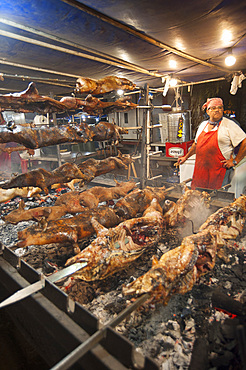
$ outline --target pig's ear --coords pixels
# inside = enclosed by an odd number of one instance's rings
[[[25,204],[23,199],[21,199],[19,203],[18,209],[20,210],[24,210]]]

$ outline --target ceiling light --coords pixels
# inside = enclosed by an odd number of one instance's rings
[[[170,68],[175,69],[177,66],[177,64],[175,60],[170,60],[169,63]]]
[[[223,41],[224,45],[228,45],[226,46],[230,45],[230,43],[232,39],[232,35],[231,31],[230,31],[226,29],[224,31],[223,29],[221,40]]]
[[[175,87],[176,86],[178,81],[176,80],[178,79],[172,78],[171,77],[170,83],[170,87]]]
[[[228,66],[233,66],[235,64],[236,60],[235,56],[232,54],[232,50],[231,52],[230,50],[226,58],[225,59],[225,64]]]

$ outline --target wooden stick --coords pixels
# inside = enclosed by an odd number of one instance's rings
[[[137,175],[134,164],[132,161],[131,166],[133,171],[134,177],[138,178],[137,177]]]

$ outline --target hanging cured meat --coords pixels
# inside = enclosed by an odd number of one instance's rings
[[[115,90],[121,89],[122,90],[133,90],[137,86],[136,85],[127,79],[114,76],[107,76],[107,77],[100,79],[97,80],[89,78],[79,77],[76,82],[76,85],[75,92],[80,94],[84,93],[91,94],[95,94],[95,95],[107,93],[112,91]]]
[[[121,222],[127,219],[135,217],[139,214],[142,214],[155,197],[160,204],[165,198],[165,187],[157,188],[151,188],[147,188],[142,190],[138,189],[134,190],[123,198],[118,201],[113,208],[102,206],[92,210],[87,210],[80,214],[73,217],[48,222],[44,231],[42,227],[30,227],[19,232],[18,235],[18,247],[25,247],[31,245],[41,245],[53,243],[61,243],[66,242],[74,245],[77,251],[77,242],[94,234],[94,229],[91,223],[91,219],[94,217],[100,224],[108,228],[116,226]]]
[[[48,146],[71,142],[80,142],[85,143],[89,141],[101,141],[110,140],[118,142],[121,138],[121,134],[124,134],[128,132],[125,128],[120,127],[108,122],[101,122],[96,125],[89,125],[84,122],[83,123],[56,127],[47,127],[43,126],[39,127],[24,127],[20,125],[15,125],[12,127],[0,125],[0,143],[15,142],[24,145],[28,148],[35,149]]]
[[[78,254],[67,261],[66,265],[70,265],[77,262],[83,261],[87,261],[87,266],[72,276],[76,279],[91,281],[104,279],[117,271],[122,270],[141,255],[148,248],[157,243],[161,235],[163,224],[162,209],[156,199],[153,199],[150,205],[145,211],[142,217],[134,218],[123,222],[114,228],[108,229],[103,226],[93,217],[91,222],[96,232],[97,237],[91,244]]]
[[[28,173],[21,174],[15,177],[1,185],[2,189],[7,189],[19,187],[27,187],[32,186],[41,188],[47,195],[49,191],[48,189],[52,184],[67,183],[74,179],[81,179],[81,182],[86,183],[90,182],[93,178],[102,174],[118,169],[122,168],[127,169],[127,164],[131,163],[132,159],[127,155],[121,155],[117,157],[110,157],[103,160],[90,159],[78,166],[74,163],[66,163],[52,171],[51,172],[41,168],[27,172]]]
[[[42,114],[53,113],[60,113],[78,109],[82,109],[84,112],[95,115],[102,115],[110,112],[130,110],[137,107],[137,105],[132,103],[128,98],[122,100],[120,99],[114,102],[104,102],[90,95],[84,100],[78,99],[74,97],[65,97],[58,101],[46,96],[40,96],[34,82],[31,82],[26,90],[19,93],[13,93],[0,95],[0,111],[9,110],[13,110],[16,112],[21,112],[25,113],[30,112],[34,112]]]

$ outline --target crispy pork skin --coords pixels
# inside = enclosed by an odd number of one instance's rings
[[[216,235],[218,246],[223,246],[227,241],[225,240],[234,239],[242,232],[246,219],[246,195],[242,195],[226,207],[220,209],[210,216],[208,218],[206,222],[202,226],[201,224],[200,230],[208,229]]]
[[[201,275],[206,273],[214,268],[217,253],[227,240],[236,238],[242,231],[246,220],[246,196],[242,195],[228,206],[220,209],[209,217],[205,223],[200,228],[198,233],[184,238],[180,246],[164,254],[159,261],[154,260],[152,268],[145,274],[128,285],[123,287],[123,294],[137,296],[146,293],[151,293],[155,299],[160,300],[166,305],[172,295],[178,293],[182,294],[191,289]]]
[[[120,89],[125,90],[133,90],[137,86],[136,85],[127,79],[114,76],[107,76],[107,77],[100,79],[96,80],[91,78],[79,77],[76,82],[76,85],[75,92],[80,94],[84,93],[97,95],[107,93],[116,90]]]
[[[132,109],[137,107],[137,105],[129,101],[128,98],[120,99],[114,102],[104,102],[90,95],[84,100],[78,99],[74,97],[65,97],[58,101],[46,96],[40,96],[36,87],[35,83],[31,82],[25,91],[18,93],[9,93],[11,94],[0,95],[0,107],[1,111],[8,110],[13,110],[16,112],[34,112],[44,114],[50,113],[65,112],[81,108],[85,112],[94,115],[101,115],[116,111],[123,111]]]
[[[2,189],[0,187],[0,203],[5,202],[12,199],[17,196],[23,197],[25,198],[32,197],[38,194],[43,190],[38,187],[24,187],[20,188]]]
[[[19,247],[24,247],[30,245],[41,245],[53,243],[61,243],[65,242],[76,245],[78,241],[90,236],[94,233],[94,229],[91,223],[91,218],[96,217],[102,225],[109,227],[117,225],[120,221],[120,218],[115,213],[113,209],[106,206],[102,206],[92,210],[86,210],[82,213],[73,217],[58,220],[49,222],[44,231],[42,227],[33,226],[18,232],[18,237],[20,241],[18,244]]]
[[[25,187],[29,186],[40,187],[46,194],[50,193],[48,189],[51,185],[61,183],[67,183],[74,179],[80,179],[86,182],[86,176],[79,170],[78,166],[74,163],[66,163],[61,166],[50,172],[41,168],[34,170],[28,172],[17,176],[8,181],[2,185],[2,189],[7,189],[19,187]]]
[[[162,301],[164,305],[167,304],[172,295],[179,293],[183,294],[191,289],[200,275],[205,273],[213,268],[215,263],[216,250],[217,246],[216,239],[207,229],[197,234],[184,238],[180,246],[163,254],[159,261],[154,258],[152,268],[145,274],[128,285],[123,287],[123,294],[137,296],[146,293],[152,293],[155,299]]]
[[[201,192],[197,190],[191,190],[185,187],[185,191],[183,195],[179,198],[177,202],[173,202],[169,204],[168,211],[164,215],[165,222],[168,227],[175,227],[181,225],[188,219],[192,218],[193,214],[198,216],[198,213],[202,210],[200,209],[208,208],[210,199],[209,194],[205,192]]]
[[[7,223],[17,224],[22,221],[27,221],[29,220],[40,221],[45,218],[48,221],[57,220],[68,213],[72,214],[84,212],[88,208],[90,209],[98,206],[99,202],[101,202],[119,198],[124,196],[136,186],[135,182],[131,181],[123,183],[117,183],[117,185],[111,188],[101,187],[97,186],[83,192],[77,191],[71,191],[60,196],[57,199],[54,206],[46,207],[38,207],[25,210],[25,205],[23,201],[20,202],[18,209],[12,211],[7,215],[1,218]]]
[[[60,205],[64,205],[73,211],[73,207],[76,208],[75,212],[68,212],[73,213],[79,212],[77,209],[84,207],[92,208],[97,207],[100,202],[102,202],[120,198],[126,196],[127,193],[132,190],[136,187],[136,183],[133,181],[124,182],[120,183],[116,181],[116,186],[108,188],[99,186],[95,186],[89,189],[82,192],[78,191],[70,192],[63,194],[56,200],[55,204],[56,206]]]
[[[127,169],[127,164],[132,162],[131,156],[122,156],[121,154],[117,157],[111,157],[101,160],[90,159],[77,166],[75,163],[66,163],[57,168],[51,172],[43,169],[42,168],[30,171],[24,174],[19,175],[6,182],[2,185],[2,189],[8,189],[12,188],[21,187],[31,186],[40,187],[47,195],[49,191],[48,188],[52,185],[61,183],[62,184],[71,182],[74,179],[80,179],[84,183],[90,182],[93,178],[102,174],[107,173],[116,169],[122,168]]]
[[[145,211],[142,217],[140,217],[124,221],[114,228],[108,229],[101,225],[94,217],[91,221],[98,237],[86,248],[74,257],[70,258],[66,263],[67,266],[80,261],[88,261],[87,267],[72,275],[76,279],[90,281],[103,279],[116,272],[123,269],[142,254],[146,249],[158,242],[161,234],[161,230],[163,225],[162,210],[156,199],[153,199],[150,205]]]
[[[119,169],[128,169],[128,165],[133,161],[131,157],[128,155],[122,155],[120,152],[117,157],[109,157],[105,159],[101,160],[93,159],[94,158],[89,159],[86,161],[79,164],[78,165],[79,170],[86,176],[86,183],[90,182],[90,181],[96,177],[110,172]]]
[[[87,210],[80,214],[73,217],[48,222],[44,231],[42,227],[30,227],[18,232],[18,247],[25,247],[31,245],[42,245],[52,243],[61,243],[65,241],[73,244],[94,234],[94,229],[91,222],[93,216],[99,223],[107,228],[116,226],[121,222],[127,219],[135,217],[139,214],[142,214],[150,204],[153,199],[157,198],[159,202],[165,199],[165,187],[161,188],[147,188],[142,190],[138,189],[132,191],[121,200],[117,201],[113,208],[105,206],[100,206],[92,210]],[[64,231],[64,227],[66,227],[66,234]],[[123,204],[125,208],[121,208]],[[129,211],[127,208],[128,204]]]
[[[44,126],[38,127],[31,127],[19,125],[15,125],[11,128],[7,125],[0,125],[0,143],[16,142],[23,145],[27,148],[34,149],[59,144],[71,142],[80,142],[85,143],[89,141],[103,141],[108,140],[117,142],[121,139],[121,134],[128,133],[127,129],[120,127],[108,122],[100,122],[96,125],[89,125],[84,122],[78,124],[62,125],[58,127],[48,127]]]

